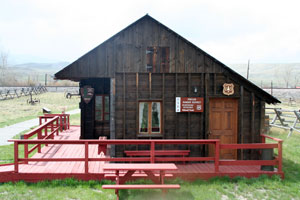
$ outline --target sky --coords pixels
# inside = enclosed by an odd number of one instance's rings
[[[294,0],[249,0],[209,0],[205,1],[199,0],[187,0],[183,1],[169,0],[123,0],[119,1],[111,0],[25,0],[0,0],[0,51],[8,53],[10,63],[33,62],[57,62],[61,61],[72,62],[110,37],[146,14],[148,14],[179,34],[225,64],[232,63],[247,63],[249,58],[253,63],[289,63],[300,62],[300,1]]]

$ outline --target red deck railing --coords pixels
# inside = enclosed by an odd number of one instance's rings
[[[85,162],[85,173],[89,173],[89,167],[88,163],[92,161],[126,162],[148,162],[152,163],[165,161],[172,162],[182,161],[184,162],[191,161],[189,162],[202,161],[214,161],[215,172],[219,172],[219,166],[222,165],[278,165],[278,172],[282,173],[282,140],[270,137],[262,134],[263,142],[266,138],[270,138],[278,143],[272,144],[259,143],[251,144],[220,144],[219,139],[211,140],[39,140],[9,140],[14,143],[15,157],[15,172],[18,172],[19,166],[19,162],[31,162],[29,161],[38,162],[74,162],[78,161]],[[84,157],[80,158],[28,158],[28,156],[24,158],[18,158],[18,151],[19,145],[27,145],[29,144],[43,145],[54,144],[75,145],[73,144],[84,145],[85,150]],[[89,157],[88,145],[150,145],[150,157],[115,157],[117,158],[109,157],[95,158]],[[212,157],[155,157],[155,145],[175,145],[196,145],[194,144],[206,145],[210,144],[215,146],[215,155]],[[278,156],[273,160],[220,160],[220,150],[225,149],[273,149],[278,147]]]
[[[69,127],[69,115],[65,114],[46,114],[48,115],[41,116],[39,117],[39,121],[40,125],[29,132],[23,135],[24,140],[28,140],[32,137],[39,139],[38,140],[42,139],[43,140],[54,139],[54,134],[59,135],[59,131],[63,131],[63,127],[65,130],[70,128]],[[38,153],[41,153],[41,145],[43,144],[36,144],[30,149],[28,149],[28,144],[24,144],[24,158],[27,159],[30,153],[31,153],[35,150],[38,149]],[[29,163],[26,160],[25,163]],[[44,123],[42,123],[43,121],[44,119]],[[46,146],[49,144],[45,144]],[[50,133],[47,132],[50,131]]]

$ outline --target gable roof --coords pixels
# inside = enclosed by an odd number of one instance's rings
[[[278,99],[263,90],[233,70],[229,67],[204,51],[197,46],[181,36],[177,33],[161,23],[147,14],[146,15],[142,17],[125,28],[108,39],[99,45],[82,56],[75,61],[64,68],[55,74],[55,79],[66,79],[75,80],[69,77],[65,77],[66,72],[71,70],[77,66],[76,64],[87,55],[103,45],[108,42],[112,40],[123,32],[127,30],[144,20],[150,20],[155,23],[162,27],[166,30],[170,32],[183,41],[193,47],[204,55],[208,57],[213,61],[217,63],[223,67],[228,73],[225,74],[229,76],[233,75],[236,81],[237,77],[238,79],[237,81],[246,85],[254,91],[259,92],[261,96],[265,99],[267,103],[271,103],[275,104],[277,103],[281,103]]]

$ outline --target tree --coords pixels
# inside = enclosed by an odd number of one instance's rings
[[[285,87],[288,88],[289,86],[290,81],[291,83],[292,77],[292,73],[294,68],[291,66],[287,66],[289,67],[285,67],[283,70],[282,77],[285,83]]]
[[[5,78],[6,70],[8,66],[8,53],[3,51],[1,51],[0,54],[0,83],[2,86],[5,82]]]

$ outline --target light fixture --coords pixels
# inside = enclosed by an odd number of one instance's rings
[[[197,86],[193,86],[193,92],[196,93],[198,92],[198,90]]]

